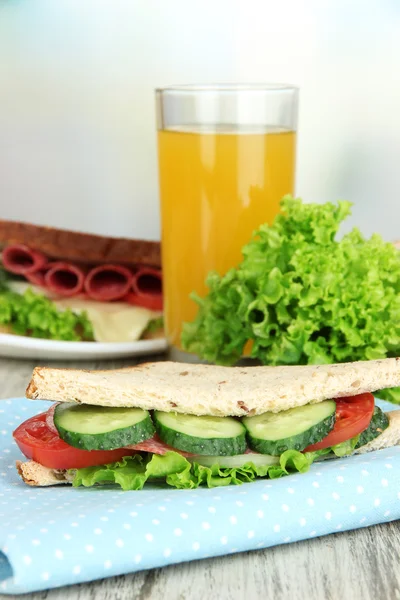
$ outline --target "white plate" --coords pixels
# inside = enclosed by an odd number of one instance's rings
[[[167,349],[167,342],[165,338],[145,340],[141,340],[134,342],[112,343],[59,341],[26,337],[9,334],[0,334],[0,356],[23,358],[53,360],[84,360],[105,359],[147,355],[161,353]]]

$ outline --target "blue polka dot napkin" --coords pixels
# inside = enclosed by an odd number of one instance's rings
[[[314,464],[309,472],[274,480],[262,480],[249,484],[214,489],[178,490],[162,486],[150,486],[139,492],[124,492],[110,486],[102,489],[74,489],[68,486],[45,488],[27,487],[17,476],[13,463],[22,456],[12,439],[12,430],[23,420],[47,409],[49,403],[19,399],[0,401],[0,592],[14,594],[34,591],[192,560],[272,546],[398,519],[400,515],[400,446],[362,456],[326,461]],[[394,408],[390,404],[380,403],[386,411]]]

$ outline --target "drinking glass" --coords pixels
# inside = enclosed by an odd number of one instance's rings
[[[182,359],[181,336],[182,324],[195,318],[198,306],[189,296],[194,291],[202,296],[208,292],[205,283],[208,272],[215,270],[221,275],[241,261],[241,249],[250,239],[253,232],[263,223],[271,223],[280,209],[279,202],[283,195],[294,192],[298,91],[293,85],[270,84],[254,85],[179,85],[156,90],[160,200],[164,307],[166,335],[174,358]]]

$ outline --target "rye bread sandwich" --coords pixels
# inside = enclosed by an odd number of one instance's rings
[[[400,411],[385,413],[374,403],[373,391],[400,385],[400,358],[311,366],[257,367],[225,367],[164,362],[149,363],[117,370],[99,371],[35,368],[26,392],[28,398],[52,401],[50,409],[21,424],[14,432],[14,439],[28,461],[17,461],[17,469],[25,483],[34,486],[66,484],[85,486],[116,484],[125,490],[141,490],[146,483],[161,481],[177,488],[193,488],[203,485],[210,487],[248,482],[267,477],[274,478],[297,472],[304,473],[315,460],[359,454],[397,445],[400,441]]]
[[[37,337],[71,341],[124,342],[133,341],[146,337],[162,337],[162,287],[160,243],[144,240],[108,237],[17,222],[0,220],[0,249],[1,257],[0,280],[0,325],[2,332]]]

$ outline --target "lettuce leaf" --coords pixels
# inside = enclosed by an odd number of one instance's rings
[[[148,454],[144,453],[126,457],[120,461],[104,465],[73,470],[69,470],[74,487],[91,487],[97,484],[117,484],[124,490],[141,490],[147,481],[162,481],[173,487],[180,489],[193,489],[203,485],[209,488],[231,485],[238,485],[251,482],[259,478],[268,478],[273,479],[296,473],[306,473],[316,459],[348,456],[352,454],[357,446],[360,439],[360,434],[348,440],[334,446],[312,452],[300,452],[296,450],[287,450],[279,458],[279,464],[256,466],[249,456],[249,461],[240,467],[222,467],[217,463],[219,457],[215,457],[216,463],[210,466],[201,465],[195,462],[191,462],[177,452],[169,451],[164,455]]]
[[[259,477],[277,478],[298,472],[303,473],[307,471],[318,453],[302,453],[295,450],[289,450],[282,454],[278,465],[256,466],[251,461],[239,468],[224,468],[216,464],[211,467],[206,467],[189,461],[178,453],[170,451],[163,455],[137,455],[125,457],[120,461],[111,464],[68,471],[73,477],[73,487],[79,486],[90,487],[96,484],[117,484],[124,490],[141,490],[147,481],[163,481],[173,487],[180,489],[193,489],[205,484],[209,488],[234,484],[238,485],[253,481]]]
[[[331,447],[330,449],[337,457],[341,457],[347,455],[351,455],[356,447],[360,437],[360,433],[352,438],[341,443]]]
[[[208,295],[202,298],[191,295],[200,307],[195,320],[184,325],[182,336],[183,348],[213,363],[233,365],[242,357],[245,349],[251,347],[251,357],[267,365],[298,364],[318,364],[383,358],[400,355],[400,253],[392,244],[384,242],[378,234],[366,240],[357,228],[335,241],[340,224],[350,213],[350,203],[303,204],[301,200],[286,196],[281,203],[282,211],[271,225],[262,225],[242,251],[243,259],[240,264],[223,275],[211,271],[207,279]],[[394,397],[399,401],[400,391]]]
[[[69,310],[59,311],[50,299],[42,295],[34,293],[31,289],[27,289],[23,295],[10,291],[1,291],[0,296],[0,324],[10,326],[12,332],[16,334],[48,339],[73,341],[88,340],[93,340],[93,330],[86,313],[76,314]]]
[[[252,461],[250,455],[241,455],[239,463],[248,456],[248,461],[239,467],[224,467],[219,464],[223,457],[206,457],[208,466],[197,463],[195,458],[189,460],[174,451],[170,451],[163,455],[143,453],[125,457],[120,461],[104,465],[68,471],[72,478],[73,486],[91,487],[97,484],[117,484],[124,490],[141,490],[147,481],[160,481],[179,489],[193,489],[203,485],[210,488],[251,482],[258,478],[277,478],[294,473],[306,473],[313,462],[318,459],[350,456],[356,448],[376,437],[385,427],[382,420],[382,411],[376,406],[374,415],[368,428],[361,434],[334,446],[312,452],[302,452],[295,450],[287,450],[279,457],[265,457],[267,464],[259,465]]]

